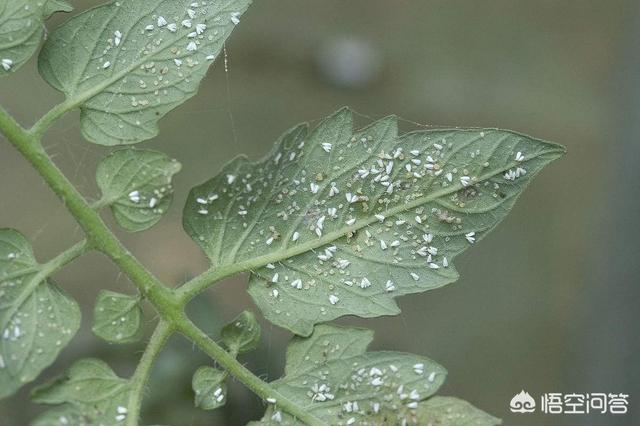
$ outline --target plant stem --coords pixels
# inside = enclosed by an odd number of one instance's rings
[[[175,314],[181,309],[175,302],[172,290],[166,287],[141,264],[120,242],[108,228],[97,212],[93,210],[83,197],[52,161],[43,148],[38,137],[28,132],[19,125],[5,110],[0,108],[0,130],[21,154],[29,161],[55,193],[60,198],[86,234],[89,241],[94,247],[107,255],[125,272],[142,293],[157,306],[162,307],[162,314],[170,311]]]
[[[58,271],[71,262],[92,249],[92,245],[86,240],[82,240],[49,261],[41,265],[41,272],[46,274],[48,276]]]
[[[234,356],[226,351],[219,345],[205,334],[202,330],[185,317],[177,326],[177,330],[195,343],[204,351],[215,360],[230,374],[235,377],[256,394],[264,400],[271,398],[275,399],[277,406],[296,418],[310,426],[324,426],[325,422],[315,416],[277,392],[273,387],[256,376],[249,370],[237,361]]]
[[[34,125],[28,132],[38,139],[40,139],[42,136],[51,125],[54,122],[65,114],[71,109],[72,109],[73,105],[69,105],[66,101],[57,105],[48,112],[37,122]]]
[[[167,287],[153,275],[129,252],[109,229],[101,218],[54,163],[45,151],[40,142],[41,136],[48,126],[67,111],[68,107],[58,106],[39,121],[31,131],[24,130],[0,105],[0,133],[4,134],[9,141],[32,165],[61,200],[87,235],[86,248],[91,247],[103,252],[120,268],[149,300],[161,316],[163,322],[169,325],[171,329],[179,331],[199,346],[232,375],[263,399],[272,398],[278,400],[278,406],[293,416],[311,426],[323,426],[324,423],[301,407],[281,395],[269,384],[253,374],[190,321],[184,313],[186,299]],[[154,343],[155,348],[140,362],[145,364],[139,374],[145,377],[149,374],[143,369],[150,369],[153,361],[162,345]],[[81,251],[79,247],[59,256],[55,264],[64,264],[66,259],[74,256]],[[139,411],[141,396],[133,396],[133,411],[137,417]],[[143,388],[145,380],[137,379],[138,386]],[[233,272],[229,269],[215,272],[228,274]],[[205,287],[202,281],[198,286],[198,291]],[[159,334],[156,340],[162,340],[163,332]]]
[[[127,426],[136,426],[139,422],[141,406],[145,387],[147,383],[154,363],[163,347],[174,330],[172,325],[165,321],[161,320],[153,333],[134,373],[130,380],[131,384],[131,389],[128,403]]]

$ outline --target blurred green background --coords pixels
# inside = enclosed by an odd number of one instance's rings
[[[282,132],[298,122],[316,120],[347,104],[361,113],[360,123],[392,113],[404,118],[404,131],[423,125],[494,126],[513,129],[567,145],[569,154],[546,169],[521,198],[510,216],[486,240],[458,260],[461,280],[443,289],[400,299],[401,316],[368,320],[340,320],[376,329],[375,349],[393,349],[426,355],[445,365],[450,375],[440,394],[457,395],[514,425],[640,425],[638,398],[640,394],[639,282],[640,154],[640,2],[629,0],[592,1],[588,0],[349,0],[256,0],[227,44],[228,72],[220,58],[202,84],[199,95],[161,121],[161,136],[140,146],[161,150],[182,161],[184,168],[177,178],[175,202],[168,217],[149,231],[135,235],[119,234],[128,247],[163,280],[176,285],[206,269],[206,259],[181,228],[181,210],[189,188],[213,176],[224,163],[240,152],[259,159]],[[208,360],[184,339],[175,337],[160,358],[145,403],[144,417],[146,424],[196,425],[239,425],[259,416],[263,406],[239,384],[232,382],[227,407],[211,413],[191,407],[190,375]],[[39,260],[46,260],[81,238],[82,233],[57,199],[6,141],[0,140],[0,224],[23,231],[33,242]],[[92,253],[58,273],[57,280],[83,304],[84,326],[71,345],[39,381],[58,373],[78,357],[95,356],[107,360],[120,375],[131,374],[143,345],[109,346],[90,333],[93,301],[100,287],[129,292],[133,288],[104,257]],[[508,401],[523,388],[536,397],[543,393],[630,392],[631,413],[625,416],[510,414]],[[76,113],[56,124],[46,137],[47,149],[88,198],[98,197],[93,175],[97,163],[109,150],[82,141]],[[34,60],[16,75],[0,80],[0,102],[27,126],[62,98],[39,78]],[[189,309],[199,324],[215,336],[222,323],[253,304],[245,292],[245,277],[236,277],[201,296]],[[281,373],[288,334],[264,322],[260,350],[241,359],[262,378],[275,380]],[[41,409],[27,401],[28,389],[0,404],[0,425],[26,425]],[[78,12],[98,1],[72,1]],[[66,17],[58,15],[47,24],[53,29]],[[149,310],[147,317],[150,328],[155,319]]]

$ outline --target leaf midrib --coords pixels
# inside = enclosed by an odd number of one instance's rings
[[[45,284],[45,282],[55,268],[53,265],[47,266],[47,264],[41,265],[36,265],[33,267],[41,267],[38,271],[23,287],[23,289],[15,299],[11,306],[2,317],[3,321],[1,325],[3,329],[6,326],[5,319],[7,323],[16,313],[19,309],[34,292],[40,284]]]
[[[356,224],[339,229],[326,234],[322,237],[300,244],[295,247],[235,263],[221,265],[218,269],[219,279],[241,272],[262,267],[270,263],[277,262],[299,255],[323,246],[379,221],[375,216],[364,219],[358,220]],[[446,188],[416,199],[410,202],[399,205],[380,213],[387,218],[412,209],[463,189],[459,182]],[[523,164],[514,160],[502,167],[479,177],[474,181],[474,185],[483,182],[503,173],[510,169]],[[549,154],[561,154],[562,150],[558,148],[541,151],[524,162],[524,164],[536,158]]]

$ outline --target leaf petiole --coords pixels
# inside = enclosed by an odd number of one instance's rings
[[[130,380],[131,384],[131,389],[128,404],[127,426],[137,426],[139,421],[141,405],[144,394],[144,390],[149,378],[154,363],[162,349],[171,335],[175,331],[171,323],[161,320],[154,331],[134,373]]]

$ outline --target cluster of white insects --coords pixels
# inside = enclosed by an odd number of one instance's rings
[[[288,386],[293,386],[291,392],[304,389],[311,403],[318,403],[317,408],[332,411],[331,416],[337,419],[335,424],[345,426],[356,424],[369,425],[377,424],[376,415],[384,415],[386,419],[400,425],[416,424],[417,411],[420,402],[438,386],[436,380],[445,372],[431,369],[422,362],[417,362],[414,356],[408,356],[403,359],[398,358],[392,363],[381,362],[369,363],[366,358],[358,359],[354,358],[348,361],[351,371],[338,377],[324,364],[327,356],[334,356],[344,350],[342,344],[328,341],[319,344],[324,347],[315,350],[321,350],[323,355],[315,361],[306,356],[304,361],[313,366],[312,370],[305,371],[295,378],[289,378]],[[267,402],[275,407],[269,418],[276,423],[284,422],[283,413],[277,409],[277,401],[270,397]],[[363,400],[362,395],[368,395]]]
[[[118,72],[129,67],[126,57],[131,55],[120,55],[122,50],[130,50],[132,44],[140,44],[140,56],[148,56],[160,51],[168,50],[173,54],[172,58],[151,60],[140,66],[139,72],[134,72],[122,80],[123,85],[132,88],[127,91],[133,94],[129,96],[130,106],[134,108],[143,109],[164,103],[160,97],[170,95],[171,88],[180,82],[189,80],[189,72],[185,73],[185,69],[197,69],[203,59],[209,62],[215,60],[219,47],[220,33],[228,22],[238,25],[240,12],[229,12],[227,16],[221,14],[211,17],[207,6],[212,2],[193,2],[184,10],[183,15],[170,17],[159,14],[150,16],[149,20],[127,31],[123,28],[114,30],[105,41],[105,46],[97,66],[98,70]],[[136,39],[125,43],[125,38]],[[203,54],[199,51],[211,49]],[[116,6],[122,5],[117,1]],[[134,123],[139,126],[140,122]]]
[[[396,118],[386,118],[355,134],[351,129],[351,113],[342,111],[327,119],[307,136],[304,125],[285,135],[272,155],[258,164],[238,159],[216,178],[194,190],[185,213],[185,225],[211,258],[214,268],[238,263],[252,274],[252,289],[259,285],[260,296],[252,295],[267,317],[272,312],[290,317],[307,328],[288,327],[298,335],[311,335],[315,324],[343,315],[376,316],[394,312],[393,297],[434,288],[456,279],[452,260],[469,245],[476,243],[500,218],[492,211],[507,207],[521,189],[519,179],[535,174],[536,168],[525,169],[525,162],[544,152],[520,148],[521,138],[513,133],[454,130],[416,132],[398,137]],[[102,79],[106,89],[87,98],[108,114],[136,114],[136,119],[120,119],[118,127],[147,125],[150,120],[141,113],[148,108],[155,108],[156,119],[195,89],[189,83],[201,79],[211,61],[215,60],[230,29],[239,23],[241,12],[210,12],[225,8],[211,1],[187,0],[168,4],[163,14],[155,11],[129,25],[116,10],[98,38],[98,52],[91,52],[89,68]],[[434,392],[445,372],[424,358],[395,354],[393,360],[340,358],[341,368],[334,370],[320,363],[296,377],[283,377],[288,386],[298,387],[297,399],[308,397],[310,410],[323,410],[341,426],[378,424],[377,419],[404,426],[417,424],[420,403]],[[38,337],[55,330],[55,347],[76,332],[60,325],[49,298],[35,294],[31,301],[33,309],[10,314],[0,332],[0,338],[11,357],[0,355],[0,370],[42,359],[48,348],[36,347],[26,330],[36,316]],[[143,213],[161,215],[173,191],[171,170],[134,190],[126,189],[114,200],[102,199],[96,204],[123,205]],[[5,252],[2,261],[19,267],[5,269],[0,279],[0,297],[28,284],[33,272],[20,263],[30,252]],[[128,418],[128,409],[111,401],[105,415],[121,424]],[[280,424],[288,414],[278,409],[276,398],[269,397],[271,420]],[[227,395],[220,385],[206,394],[221,406]],[[0,58],[0,65],[6,72],[17,66],[12,58]],[[73,422],[65,414],[57,420],[64,426]],[[308,297],[299,312],[289,308]],[[17,378],[25,383],[33,379],[25,373]],[[119,8],[127,3],[115,1],[107,6]],[[126,319],[122,317],[110,323],[115,326]],[[96,80],[81,80],[93,86]],[[236,10],[242,2],[231,2]],[[29,353],[23,361],[18,355]]]
[[[374,366],[363,368],[357,368],[347,377],[345,382],[338,385],[336,394],[328,383],[314,382],[309,388],[307,395],[312,402],[322,402],[333,401],[337,397],[344,402],[340,406],[341,411],[340,417],[344,418],[344,422],[339,424],[352,425],[357,421],[358,415],[367,417],[371,415],[377,415],[383,411],[387,413],[394,412],[398,416],[399,424],[407,425],[407,419],[411,417],[404,415],[418,408],[419,401],[423,399],[420,389],[420,383],[427,390],[432,387],[438,374],[434,371],[425,373],[425,364],[417,363],[410,366],[399,367],[393,364],[385,366]],[[362,394],[373,395],[367,401],[349,400],[349,394],[358,395]],[[418,376],[414,379],[410,379],[402,375],[402,368],[411,370],[409,374]],[[416,383],[416,387],[401,384],[409,382]],[[273,416],[271,420],[279,420]],[[302,384],[308,384],[305,380]],[[361,389],[366,386],[366,390]]]
[[[195,210],[203,223],[244,233],[240,241],[229,242],[242,247],[242,253],[257,253],[293,249],[299,244],[310,248],[293,262],[289,260],[268,264],[257,273],[268,283],[267,288],[274,301],[282,300],[287,287],[295,291],[324,289],[327,304],[318,308],[323,316],[332,305],[338,309],[343,299],[341,293],[353,293],[349,288],[359,288],[371,297],[408,288],[413,281],[419,286],[441,278],[440,271],[448,269],[454,256],[464,249],[462,242],[473,245],[485,230],[465,223],[456,210],[491,199],[500,204],[502,190],[499,178],[507,185],[525,174],[523,153],[515,150],[510,164],[517,165],[514,178],[508,171],[502,176],[491,171],[488,160],[479,168],[472,166],[483,153],[472,145],[486,138],[485,132],[473,133],[474,141],[456,140],[455,131],[434,136],[390,137],[379,135],[380,121],[361,133],[330,142],[315,142],[313,134],[280,145],[270,158],[259,164],[232,165],[211,185],[205,184],[195,196]],[[389,277],[379,282],[368,276],[362,264],[368,262],[387,264]],[[439,189],[445,191],[440,199],[419,203],[424,196]],[[221,263],[237,260],[230,257],[234,251],[225,249]],[[353,163],[353,151],[362,154],[357,164]],[[509,146],[517,146],[517,137],[513,136]],[[481,176],[489,170],[490,180]],[[274,209],[278,220],[274,222]]]

